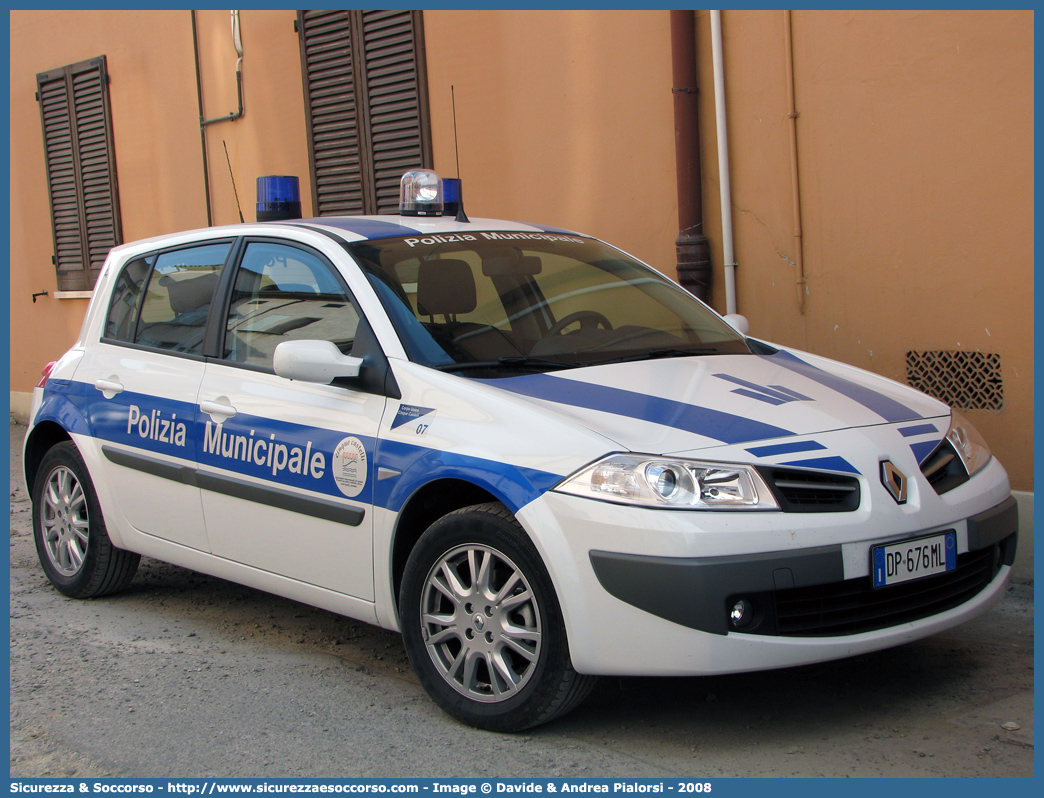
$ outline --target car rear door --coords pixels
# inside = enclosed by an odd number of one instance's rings
[[[199,490],[191,481],[196,462],[196,401],[205,363],[202,351],[212,298],[233,244],[233,238],[164,249],[130,260],[117,276],[98,344],[87,347],[76,378],[84,384],[84,411],[97,442],[92,469],[102,479],[128,523],[140,532],[204,551],[209,550]]]

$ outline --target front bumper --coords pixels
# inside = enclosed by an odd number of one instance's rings
[[[740,598],[752,602],[756,619],[743,627],[744,633],[801,636],[826,636],[886,628],[904,621],[916,620],[959,606],[980,592],[995,578],[1000,567],[1013,565],[1017,541],[1018,517],[1016,501],[1010,496],[1005,502],[968,519],[968,551],[959,558],[957,570],[883,590],[872,589],[869,577],[845,581],[843,554],[841,545],[783,553],[707,558],[664,558],[590,551],[590,561],[600,583],[608,593],[644,611],[692,629],[722,635],[729,633],[728,609]]]
[[[967,484],[941,497],[921,495],[920,501],[899,506],[888,497],[846,513],[675,512],[623,506],[550,492],[520,510],[517,515],[538,548],[559,595],[574,666],[580,673],[610,675],[699,675],[752,671],[812,663],[861,654],[913,641],[964,623],[989,609],[1003,597],[1015,552],[1017,518],[1004,470],[994,462]],[[896,616],[883,627],[824,633],[779,633],[770,625],[741,632],[728,629],[727,602],[739,592],[750,591],[763,600],[780,593],[869,583],[871,547],[954,529],[959,561],[986,551],[988,573],[976,588],[953,603],[934,606],[926,613]],[[932,577],[907,584],[928,584]]]

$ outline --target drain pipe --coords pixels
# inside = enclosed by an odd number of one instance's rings
[[[200,126],[204,127],[216,123],[227,121],[234,121],[242,117],[244,113],[243,100],[242,77],[243,51],[241,38],[239,12],[238,10],[231,10],[231,21],[233,45],[237,53],[236,75],[238,110],[227,115],[211,119],[204,119],[201,111]]]
[[[695,12],[691,10],[671,10],[670,15],[672,59],[672,70],[679,234],[676,240],[677,270],[679,283],[700,300],[709,302],[712,268],[708,241],[703,229],[702,188],[697,92],[695,20]]]
[[[207,137],[205,127],[201,124],[200,129],[202,153],[203,177],[206,205],[207,227],[212,226],[213,222],[208,157]],[[203,104],[198,33],[196,11],[191,9],[192,33],[199,119],[203,121]]]
[[[794,264],[795,268],[799,310],[801,314],[805,314],[805,301],[807,286],[803,262],[803,238],[799,180],[797,137],[797,119],[799,115],[796,110],[791,10],[784,10],[785,61],[786,67],[786,82],[788,106],[789,134],[794,234]]]
[[[206,202],[207,226],[211,226],[213,222],[206,127],[219,122],[236,120],[244,116],[242,81],[243,50],[241,36],[239,10],[231,10],[231,21],[233,45],[237,53],[236,74],[238,105],[238,110],[227,115],[212,119],[205,119],[202,86],[198,30],[196,11],[191,9],[191,14],[193,49],[203,164],[203,177]]]
[[[715,108],[722,224],[722,239],[726,302],[726,315],[737,313],[736,298],[735,269],[738,265],[735,261],[733,242],[730,181],[729,177],[722,46],[721,33],[721,10],[710,10],[713,71],[715,94]]]

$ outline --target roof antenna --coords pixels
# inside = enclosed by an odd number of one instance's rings
[[[462,182],[459,175],[459,155],[455,106],[455,92],[454,85],[451,83],[451,102],[454,132],[455,162],[456,160],[456,176],[455,181],[457,210],[455,221],[459,223],[469,223],[470,221],[464,212],[462,194]]]
[[[222,142],[224,149],[232,183],[232,185],[239,215],[240,223],[245,222],[241,209],[232,169],[227,149],[227,144],[223,138]]]
[[[458,146],[457,127],[455,109],[455,88],[453,84],[451,84],[451,103],[454,133],[455,158],[456,162],[456,175],[459,179],[459,153]]]

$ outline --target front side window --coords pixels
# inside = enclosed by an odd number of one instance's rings
[[[275,347],[283,341],[308,339],[332,341],[345,355],[351,351],[359,322],[359,315],[331,266],[316,254],[297,247],[271,242],[251,242],[247,247],[235,278],[224,338],[223,356],[227,361],[271,369]]]
[[[372,240],[347,246],[368,274],[412,360],[432,367],[484,376],[507,376],[512,368],[521,371],[576,367],[627,360],[693,355],[748,354],[750,350],[742,337],[695,298],[653,270],[605,244],[575,235],[479,232],[451,242],[413,238]]]

